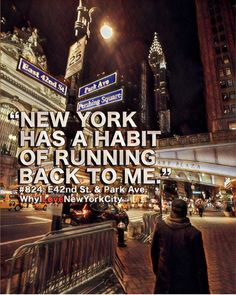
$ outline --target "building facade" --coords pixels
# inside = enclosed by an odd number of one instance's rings
[[[236,119],[235,68],[235,22],[233,14],[233,6],[230,1],[222,0],[196,0],[196,12],[201,56],[204,72],[205,94],[208,128],[210,132],[214,132],[222,130],[236,130]]]
[[[170,134],[170,117],[169,100],[169,96],[167,84],[167,75],[166,62],[162,47],[158,39],[157,33],[155,33],[153,41],[149,52],[148,61],[153,73],[154,77],[154,89],[155,111],[155,115],[157,123],[157,126],[164,136]]]
[[[1,166],[0,177],[0,184],[1,188],[8,189],[16,184],[17,176],[17,158],[22,148],[18,148],[18,142],[19,120],[9,120],[9,113],[22,112],[52,111],[56,112],[65,110],[66,104],[66,98],[16,70],[19,58],[22,56],[45,71],[47,71],[47,61],[40,44],[37,29],[29,29],[23,28],[21,29],[15,29],[13,33],[1,33],[1,87],[0,110],[0,146],[1,150],[0,159]]]

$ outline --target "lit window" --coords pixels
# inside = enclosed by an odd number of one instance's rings
[[[227,83],[228,87],[232,87],[233,86],[233,82],[230,78],[230,80],[227,80]]]
[[[224,110],[224,114],[229,114],[230,112],[230,110],[229,105],[225,105],[223,108]]]
[[[227,52],[228,51],[227,46],[228,45],[223,45],[222,48],[222,52]]]
[[[229,129],[232,130],[236,130],[236,122],[229,122]]]
[[[231,75],[231,71],[230,68],[226,68],[225,71],[227,76]]]
[[[226,88],[227,86],[227,84],[225,80],[221,80],[220,83],[220,87],[222,88]]]
[[[224,64],[228,64],[229,63],[229,59],[228,55],[224,55],[223,58]]]
[[[219,40],[218,36],[216,36],[213,38],[214,44],[214,45],[218,45],[219,44]]]
[[[222,98],[224,101],[228,100],[228,93],[222,93]]]
[[[236,112],[236,105],[232,105],[231,108],[231,113],[235,114]]]
[[[233,92],[230,92],[230,99],[236,99],[236,95],[234,90]]]
[[[220,69],[219,71],[219,75],[221,78],[224,77],[224,73],[223,69]]]

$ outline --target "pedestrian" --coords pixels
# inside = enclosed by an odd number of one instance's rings
[[[153,237],[151,249],[151,255],[153,270],[156,276],[156,281],[154,293],[157,294],[209,294],[208,278],[207,273],[207,268],[201,232],[193,226],[191,224],[189,218],[186,217],[187,213],[187,203],[179,198],[173,201],[170,215],[164,220],[159,219],[157,222]]]
[[[193,207],[191,203],[189,203],[188,206],[188,211],[190,216],[192,216],[193,211]]]
[[[203,217],[204,207],[204,206],[201,202],[198,206],[198,210],[200,218],[201,217]]]

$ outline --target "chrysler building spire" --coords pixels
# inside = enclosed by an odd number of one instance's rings
[[[163,53],[162,47],[158,39],[158,36],[156,32],[154,34],[154,38],[151,46],[149,52],[149,56],[150,58],[150,54],[154,52],[155,52],[160,55],[164,54]]]
[[[148,60],[154,76],[154,85],[155,107],[156,119],[157,125],[163,135],[170,133],[170,120],[169,99],[169,95],[167,87],[167,78],[166,63],[165,58],[161,44],[159,40],[156,32],[155,31],[153,41],[149,51]]]

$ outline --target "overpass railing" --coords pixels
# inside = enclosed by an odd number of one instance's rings
[[[63,293],[100,275],[111,269],[116,273],[115,269],[116,253],[116,234],[112,222],[106,222],[85,226],[69,228],[56,232],[51,232],[42,239],[34,243],[30,243],[22,246],[15,251],[11,261],[11,266],[6,293],[23,294],[27,293],[36,294],[42,294]]]

